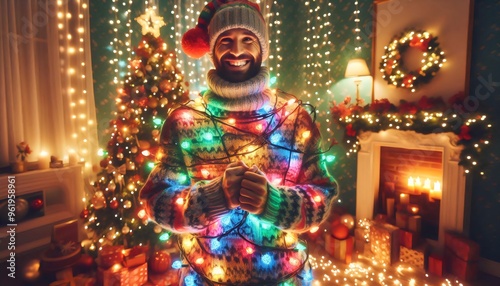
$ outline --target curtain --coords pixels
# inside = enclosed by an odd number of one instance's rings
[[[75,153],[79,161],[84,162],[89,169],[95,161],[98,146],[94,98],[93,93],[90,50],[90,36],[88,6],[88,0],[1,0],[0,6],[0,166],[5,166],[16,160],[17,146],[22,140],[30,145],[33,153],[28,156],[27,161],[37,161],[42,151],[67,162],[70,153]]]

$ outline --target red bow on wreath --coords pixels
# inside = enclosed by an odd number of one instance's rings
[[[409,46],[420,50],[423,52],[427,51],[429,44],[430,39],[429,38],[425,38],[423,39],[415,35],[416,36],[413,36],[410,42]]]

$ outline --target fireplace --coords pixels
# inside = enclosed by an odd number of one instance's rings
[[[439,133],[423,134],[412,131],[403,131],[392,129],[376,133],[372,132],[364,132],[358,137],[360,146],[357,165],[356,212],[357,219],[372,218],[377,214],[386,214],[394,224],[398,224],[398,215],[402,213],[417,214],[422,218],[422,233],[428,241],[438,246],[444,245],[444,231],[449,230],[462,232],[464,228],[465,192],[465,178],[463,168],[458,165],[461,147],[456,144],[458,137],[452,133]]]

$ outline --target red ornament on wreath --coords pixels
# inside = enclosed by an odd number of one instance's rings
[[[151,270],[156,273],[163,273],[169,270],[171,266],[171,257],[169,253],[164,250],[158,250],[160,251],[155,251],[151,257],[150,257],[148,265],[149,265]]]

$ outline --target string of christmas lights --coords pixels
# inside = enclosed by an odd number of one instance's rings
[[[355,38],[355,47],[354,49],[356,53],[362,52],[361,51],[361,42],[360,31],[361,31],[359,27],[360,20],[359,15],[360,15],[359,4],[358,0],[353,1],[355,5],[355,9],[353,13],[355,16],[354,20],[355,24],[354,34]]]
[[[307,24],[306,35],[304,38],[306,49],[305,53],[304,76],[308,90],[304,91],[304,95],[310,100],[315,98],[319,99],[323,93],[320,89],[324,89],[325,93],[330,93],[329,89],[333,82],[329,76],[331,72],[331,49],[332,43],[330,39],[333,30],[332,25],[329,20],[331,16],[331,11],[334,5],[329,1],[324,2],[320,1],[312,0],[304,2],[305,8],[308,14],[307,19]],[[322,5],[326,5],[326,9],[322,9]],[[313,89],[313,95],[308,91]],[[328,12],[323,12],[325,10]]]
[[[96,122],[92,119],[94,114],[89,112],[88,104],[95,104],[87,100],[88,93],[92,91],[92,79],[85,76],[91,74],[91,66],[87,66],[86,63],[90,57],[90,53],[89,42],[85,40],[89,32],[85,28],[88,24],[88,1],[80,1],[72,5],[66,5],[61,1],[57,1],[57,24],[60,35],[59,38],[62,68],[64,72],[61,76],[61,80],[68,88],[62,92],[67,96],[70,107],[70,112],[71,124],[77,127],[74,133],[70,135],[70,140],[68,144],[65,157],[69,160],[69,157],[74,157],[80,162],[85,162],[84,169],[85,173],[90,173],[92,162],[96,161],[95,154],[89,151],[92,147],[89,135],[96,131]],[[64,31],[68,34],[63,35]]]
[[[484,114],[464,113],[459,104],[447,109],[441,99],[424,97],[417,103],[404,102],[397,107],[390,103],[387,99],[377,100],[370,104],[363,107],[355,106],[348,106],[345,102],[335,105],[331,109],[333,119],[345,128],[345,142],[348,146],[347,155],[358,152],[359,142],[356,136],[363,131],[372,131],[377,132],[388,129],[409,130],[425,134],[451,132],[457,135],[457,140],[456,144],[463,145],[463,149],[460,154],[460,163],[464,168],[465,173],[469,173],[474,170],[481,175],[485,174],[484,168],[487,162],[482,156],[482,151],[490,145],[489,139],[492,125]],[[463,103],[463,94],[458,94],[453,97],[456,103]],[[423,109],[419,105],[428,107]]]

